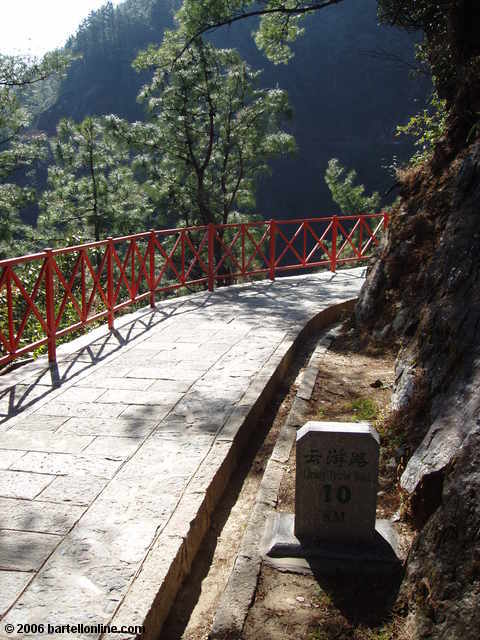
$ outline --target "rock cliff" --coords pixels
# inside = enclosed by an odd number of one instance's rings
[[[356,316],[359,325],[381,339],[395,339],[400,347],[397,359],[393,409],[408,414],[404,436],[411,453],[401,479],[401,485],[410,494],[412,510],[419,532],[409,555],[403,592],[408,598],[412,636],[416,638],[455,639],[478,638],[480,619],[480,467],[480,142],[473,142],[454,153],[445,139],[429,163],[401,174],[401,202],[393,213],[387,240],[380,259],[371,269],[357,305]]]

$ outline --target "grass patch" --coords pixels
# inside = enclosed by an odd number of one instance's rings
[[[356,627],[344,621],[343,624],[340,618],[337,622],[338,626],[328,624],[323,628],[319,628],[308,635],[308,640],[332,640],[332,638],[338,638],[342,640],[391,640],[395,636],[395,632],[393,622],[389,622],[379,627],[371,628],[363,626]]]
[[[380,416],[381,410],[377,403],[369,397],[360,397],[348,402],[344,402],[332,407],[325,408],[321,407],[317,407],[316,412],[308,419],[322,421],[337,420],[350,422],[351,421],[356,422],[367,421],[376,422]]]
[[[312,418],[312,420],[317,421],[322,421],[325,419],[326,415],[325,409],[321,408],[317,410],[317,411]]]
[[[354,421],[368,421],[375,420],[377,417],[379,412],[379,408],[376,402],[370,398],[366,397],[354,399],[350,404],[350,409],[353,415]]]
[[[359,640],[391,640],[393,636],[394,632],[393,627],[393,623],[389,623],[379,628],[373,629],[368,629],[358,630],[357,633]]]

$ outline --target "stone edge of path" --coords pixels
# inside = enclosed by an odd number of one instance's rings
[[[266,467],[248,523],[233,568],[217,609],[209,636],[209,640],[237,640],[241,638],[247,615],[254,598],[262,561],[260,548],[262,536],[267,518],[274,513],[278,498],[279,489],[295,440],[298,427],[302,425],[307,401],[311,398],[321,359],[340,330],[338,326],[331,329],[320,339],[304,369],[297,378],[299,385],[295,398],[289,413],[281,428],[273,451]]]
[[[211,517],[228,484],[241,455],[258,420],[277,391],[305,339],[338,321],[341,314],[352,310],[357,299],[352,299],[327,307],[310,320],[297,335],[288,334],[257,375],[239,404],[230,417],[203,463],[186,489],[170,521],[152,545],[136,577],[110,623],[117,626],[139,624],[144,626],[144,634],[121,635],[124,640],[139,638],[143,640],[153,640],[161,637],[160,632],[182,583],[187,577],[202,541],[211,524]],[[280,434],[265,475],[276,478],[283,469],[281,460],[288,460],[291,447],[290,429],[295,432],[290,422],[289,432]],[[255,533],[245,540],[235,564],[229,584],[240,568],[240,564],[260,565],[256,539],[259,534]],[[272,504],[276,501],[275,482],[269,481],[267,486],[262,482],[259,495],[251,517],[252,522],[259,517],[264,504]],[[314,380],[305,373],[302,389],[313,388]],[[236,598],[249,604],[256,584],[257,569],[252,594],[241,599],[236,591]],[[295,406],[297,410],[303,400],[297,397]],[[249,550],[251,546],[258,559],[254,559]],[[118,637],[106,633],[102,638]]]

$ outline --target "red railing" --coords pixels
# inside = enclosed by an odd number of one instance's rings
[[[287,220],[277,220],[221,225],[214,225],[147,232],[59,249],[47,249],[41,253],[0,261],[0,366],[47,344],[50,362],[56,361],[56,340],[95,321],[107,318],[110,330],[114,325],[115,314],[125,307],[146,299],[154,306],[156,296],[184,287],[207,287],[212,291],[216,283],[229,284],[248,277],[267,275],[272,281],[279,272],[326,266],[335,271],[338,265],[369,258],[381,232],[388,224],[388,214],[367,215]]]

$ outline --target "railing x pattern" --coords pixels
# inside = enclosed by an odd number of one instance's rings
[[[124,308],[148,299],[153,308],[158,295],[164,297],[181,288],[213,290],[217,284],[226,285],[247,278],[269,277],[273,281],[278,273],[321,267],[327,267],[334,271],[341,265],[370,258],[388,221],[388,214],[367,214],[354,216],[262,221],[222,225],[213,225],[165,230],[157,230],[58,249],[48,249],[36,254],[0,261],[0,366],[48,344],[49,361],[56,361],[56,346],[59,338],[106,318],[110,329],[114,327],[115,316]]]

